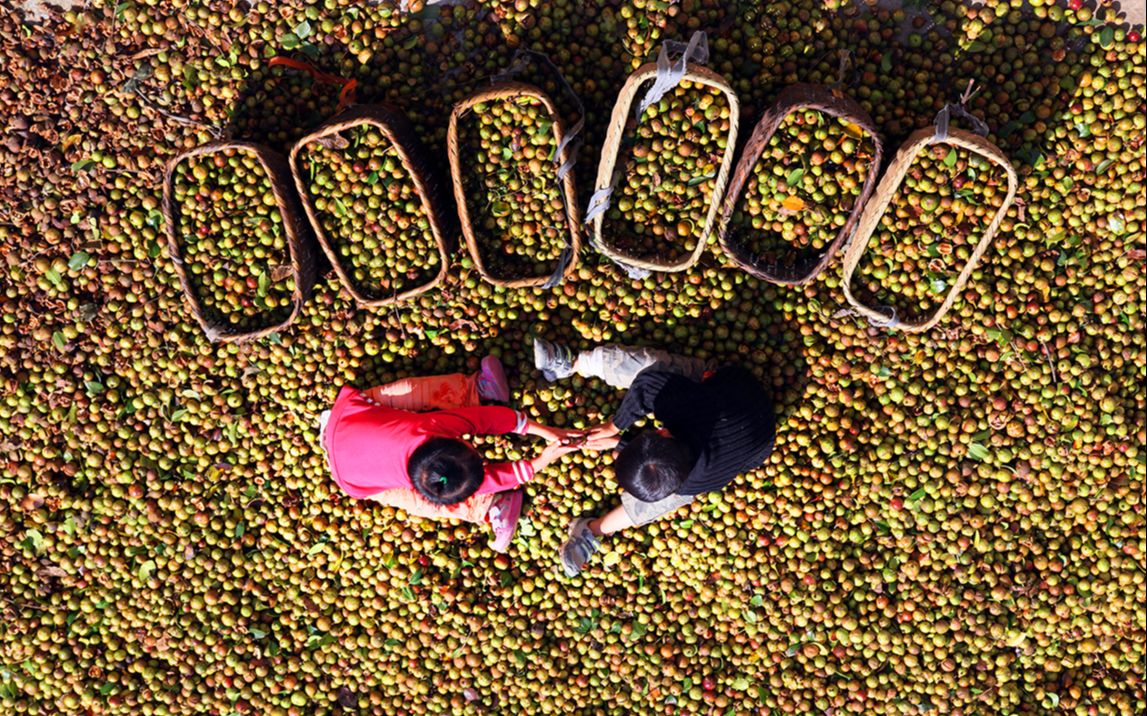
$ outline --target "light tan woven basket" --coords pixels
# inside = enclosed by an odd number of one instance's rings
[[[310,296],[316,277],[315,255],[307,233],[298,200],[291,188],[290,173],[286,160],[279,154],[264,146],[248,142],[230,141],[215,141],[196,147],[173,158],[165,167],[163,205],[168,247],[187,305],[211,342],[241,342],[257,339],[289,326],[296,318],[303,304]],[[192,157],[217,153],[230,149],[248,152],[257,158],[267,174],[277,207],[283,221],[288,249],[288,260],[295,282],[290,313],[281,321],[253,331],[240,331],[229,325],[214,322],[205,315],[202,304],[191,283],[184,266],[181,241],[177,229],[179,215],[174,196],[174,171],[179,164]]]
[[[856,226],[863,208],[876,185],[882,159],[882,140],[867,112],[849,97],[822,85],[796,84],[784,89],[774,104],[764,114],[748,140],[735,169],[721,211],[719,238],[721,247],[740,268],[759,278],[782,285],[802,285],[815,279],[826,267]],[[751,253],[731,233],[730,220],[755,167],[779,126],[789,114],[804,109],[812,109],[850,122],[860,127],[873,141],[875,151],[864,183],[845,224],[830,244],[818,254],[808,254],[787,265],[767,264]]]
[[[901,146],[860,217],[855,236],[845,253],[843,285],[846,299],[860,314],[876,324],[909,332],[923,332],[934,326],[951,307],[960,291],[965,287],[971,273],[987,249],[1014,200],[1018,185],[1018,178],[1010,161],[994,144],[975,134],[954,128],[949,129],[947,138],[942,140],[936,137],[934,127],[917,130]],[[904,321],[860,302],[852,293],[851,282],[854,273],[882,216],[889,205],[914,159],[922,149],[938,143],[942,143],[960,147],[979,155],[1003,168],[1007,174],[1008,190],[1003,202],[981,236],[966,264],[951,287],[942,304],[928,318]]]
[[[463,116],[479,103],[526,96],[537,99],[544,105],[552,120],[552,129],[556,146],[560,146],[565,135],[564,127],[557,109],[549,97],[537,87],[524,83],[507,81],[497,83],[470,96],[455,105],[449,120],[447,144],[454,196],[457,204],[462,233],[469,252],[480,275],[492,284],[509,288],[519,288],[541,286],[549,280],[549,276],[505,278],[492,274],[483,258],[480,244],[474,226],[463,182],[464,169],[461,155],[459,123]],[[570,258],[562,273],[563,277],[568,278],[576,268],[581,244],[581,227],[577,209],[574,173],[570,171],[565,176],[558,190],[562,192],[569,236]],[[564,165],[570,148],[563,146],[561,156],[555,158],[558,166]]]
[[[715,88],[724,94],[729,104],[730,124],[725,151],[715,181],[709,209],[695,248],[690,256],[678,262],[662,262],[630,256],[610,245],[603,235],[604,211],[592,219],[593,244],[603,254],[615,261],[652,271],[670,272],[686,270],[698,261],[713,231],[734,156],[740,108],[736,93],[723,77],[703,66],[688,65],[683,79]],[[636,70],[625,82],[616,100],[601,153],[595,188],[599,190],[613,187],[613,176],[622,142],[625,127],[632,110],[632,105],[643,85],[654,80],[657,73],[657,64],[649,63]]]
[[[300,139],[292,148],[289,160],[294,183],[319,243],[347,292],[361,305],[371,307],[390,305],[424,293],[441,283],[448,271],[449,248],[446,239],[449,228],[439,186],[425,158],[425,154],[409,122],[399,110],[382,104],[352,107],[325,123],[316,130]],[[400,160],[414,183],[424,211],[428,219],[439,257],[440,269],[434,277],[425,283],[382,298],[372,297],[362,292],[343,265],[333,243],[324,230],[309,189],[306,174],[302,170],[299,154],[307,145],[337,135],[344,130],[363,125],[377,127],[395,148]]]

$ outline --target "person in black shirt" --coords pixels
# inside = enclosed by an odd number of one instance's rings
[[[609,345],[606,360],[593,362],[585,358],[601,351],[562,355],[560,346],[535,344],[535,361],[540,369],[559,375],[592,372],[575,369],[580,364],[593,364],[594,374],[616,385],[632,380],[615,418],[587,432],[583,447],[593,450],[618,449],[615,465],[616,480],[623,489],[621,505],[600,517],[580,517],[569,527],[569,538],[561,549],[561,560],[567,576],[576,576],[600,546],[600,538],[631,527],[645,525],[690,503],[697,495],[720,490],[740,474],[761,466],[772,451],[775,435],[775,415],[771,396],[746,369],[732,365],[706,372],[698,379],[697,363],[679,358],[649,362],[650,349],[629,349]],[[632,431],[633,424],[651,414],[665,429]],[[650,363],[628,377],[617,366],[639,367],[643,362]],[[556,353],[561,361],[551,360]]]

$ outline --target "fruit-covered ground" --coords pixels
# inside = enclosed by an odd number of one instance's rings
[[[420,8],[423,3],[102,1],[33,26],[7,2],[0,11],[0,458],[0,711],[6,714],[641,713],[1142,713],[1144,706],[1144,304],[1144,41],[1089,3],[915,3],[896,13],[831,0],[582,2],[525,0]],[[492,290],[456,253],[443,286],[393,309],[357,310],[328,272],[292,327],[251,344],[210,344],[187,312],[163,239],[160,169],[173,154],[221,134],[265,142],[281,149],[335,111],[335,89],[266,63],[276,53],[311,60],[325,72],[359,79],[359,101],[385,99],[406,110],[446,176],[445,134],[450,105],[509,66],[518,46],[548,54],[590,111],[576,172],[582,204],[588,199],[609,109],[625,77],[668,39],[686,39],[695,28],[709,31],[710,67],[728,77],[742,101],[742,139],[777,92],[792,81],[837,83],[870,112],[886,140],[886,155],[974,81],[982,89],[968,104],[1022,175],[1018,201],[950,314],[922,336],[877,329],[844,312],[839,258],[807,288],[778,288],[744,276],[713,246],[692,271],[631,281],[589,248],[572,281],[555,290]],[[766,465],[665,521],[613,540],[581,578],[563,579],[555,554],[569,519],[617,499],[606,456],[569,457],[528,486],[531,505],[510,553],[496,557],[478,528],[421,522],[339,495],[320,458],[315,419],[344,382],[363,387],[407,374],[473,369],[484,352],[501,355],[513,377],[514,402],[543,422],[581,426],[610,415],[621,395],[597,382],[541,383],[525,345],[532,329],[582,348],[605,340],[649,344],[744,363],[775,388],[781,412],[776,449]],[[577,107],[542,62],[531,62],[519,78],[543,85],[566,113]],[[530,454],[534,443],[491,441],[491,454]]]

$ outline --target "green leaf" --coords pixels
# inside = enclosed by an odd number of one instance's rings
[[[158,257],[162,250],[160,245],[158,241],[153,241],[149,243],[148,252],[148,256],[153,259]]]
[[[1101,47],[1105,49],[1109,49],[1114,41],[1115,29],[1112,25],[1106,25],[1099,31],[1099,42]]]
[[[413,586],[417,586],[421,584],[423,580],[423,574],[421,569],[417,569],[412,575],[409,583]]]
[[[38,554],[42,553],[44,539],[43,534],[38,530],[33,528],[26,531],[26,538],[24,542],[25,546],[33,550],[34,553]]]
[[[299,38],[295,33],[285,33],[280,39],[280,46],[286,50],[294,50],[299,48],[302,43]]]
[[[234,539],[238,539],[242,538],[245,532],[245,521],[241,521],[236,524],[233,533]]]
[[[711,172],[704,175],[698,176],[691,179],[687,182],[687,186],[692,187],[699,185],[714,178],[717,174],[715,172]]]
[[[200,85],[199,75],[197,69],[192,64],[186,64],[183,66],[182,77],[183,86],[187,89],[194,89]]]
[[[138,574],[140,581],[145,581],[154,573],[156,566],[155,562],[152,560],[147,560],[142,563],[139,568]]]
[[[920,488],[915,491],[908,497],[908,501],[911,503],[917,502],[925,497],[927,493],[926,492],[925,488]]]
[[[885,52],[882,57],[880,66],[882,72],[887,73],[892,69],[892,61],[891,52]]]
[[[260,629],[254,628],[250,628],[247,632],[251,635],[256,639],[262,639],[268,636],[268,632]]]
[[[269,277],[265,271],[261,271],[258,276],[257,295],[260,298],[265,298],[267,294],[269,283]]]
[[[1104,160],[1096,167],[1095,172],[1097,174],[1101,174],[1105,172],[1114,163],[1114,159],[1109,158]]]
[[[762,607],[764,603],[763,596],[758,594],[753,596],[750,600],[750,604],[755,607]]]
[[[513,157],[513,152],[511,148],[507,146],[503,146],[501,152],[502,158],[505,160],[511,160]]]
[[[97,163],[93,159],[87,158],[74,162],[71,166],[72,171],[89,171],[95,167]]]
[[[988,448],[981,444],[973,441],[968,448],[968,455],[973,458],[980,461],[985,461],[990,457],[991,453]]]
[[[56,348],[61,352],[65,351],[67,342],[64,336],[61,332],[57,331],[52,333],[52,341]]]
[[[93,380],[85,382],[85,387],[90,397],[101,394],[105,391],[105,387],[101,382]]]
[[[786,174],[786,182],[790,187],[796,185],[805,174],[804,168],[797,168]]]
[[[73,517],[69,516],[62,524],[61,528],[64,532],[70,536],[75,536],[76,532],[76,525],[75,521]]]
[[[44,274],[45,277],[57,290],[62,291],[66,290],[66,286],[63,281],[60,273],[53,267],[49,267]]]
[[[691,529],[695,522],[695,519],[686,519],[678,523],[678,527],[682,529],[687,530]]]
[[[1090,126],[1086,122],[1080,121],[1076,121],[1075,127],[1081,139],[1082,138],[1087,138],[1091,137],[1091,133]]]
[[[73,254],[68,263],[69,268],[74,271],[78,271],[84,267],[89,261],[91,257],[87,252],[82,251],[78,251]]]
[[[304,19],[302,22],[295,26],[293,33],[298,39],[305,39],[311,36],[313,30],[310,22]]]
[[[308,556],[312,556],[316,554],[321,551],[325,543],[323,542],[318,542],[310,547],[307,552]]]
[[[379,177],[379,171],[372,171],[367,177],[366,182],[370,185],[374,185],[378,183]]]
[[[948,154],[944,157],[943,162],[946,166],[950,168],[956,165],[957,159],[957,153],[955,149],[951,149]]]
[[[691,678],[685,677],[682,683],[684,693],[691,690],[693,685]]]
[[[111,682],[106,682],[99,687],[98,690],[100,694],[106,696],[110,694],[115,688],[115,684]]]
[[[887,534],[891,531],[891,529],[888,523],[884,521],[877,520],[874,523],[879,530]]]

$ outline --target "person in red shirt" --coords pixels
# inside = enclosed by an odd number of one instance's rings
[[[410,378],[362,391],[349,387],[342,388],[331,409],[320,418],[321,437],[333,478],[343,491],[354,498],[374,500],[429,519],[455,518],[471,522],[489,524],[495,535],[490,547],[502,553],[508,548],[516,527],[522,504],[521,486],[533,479],[537,472],[578,447],[562,443],[574,432],[540,425],[519,411],[498,405],[481,405],[482,400],[504,402],[510,397],[500,360],[490,355],[483,359],[479,373]],[[536,435],[549,442],[537,457],[527,460],[487,463],[462,436],[509,434]]]

